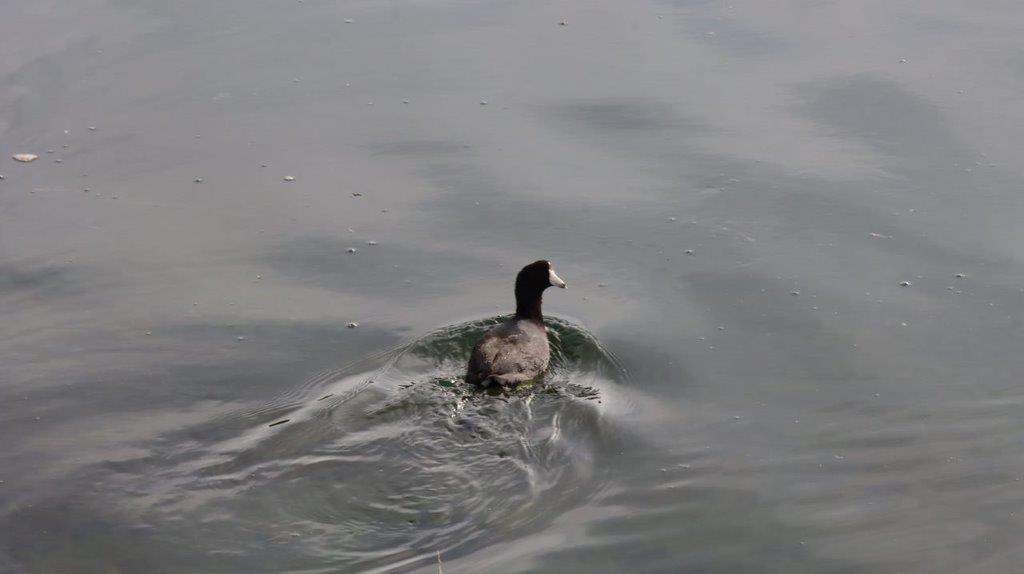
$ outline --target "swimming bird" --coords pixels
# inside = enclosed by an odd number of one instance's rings
[[[492,384],[513,385],[534,379],[547,369],[550,355],[549,344],[541,310],[543,292],[550,286],[565,288],[566,284],[555,272],[549,261],[539,260],[524,267],[517,275],[515,285],[516,311],[514,316],[487,331],[474,346],[469,361],[465,380],[469,383],[486,387]]]

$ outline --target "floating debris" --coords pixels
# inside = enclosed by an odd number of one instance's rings
[[[363,194],[359,192],[353,192],[352,195],[354,197],[362,197]]]
[[[272,427],[276,426],[290,422],[290,419],[283,419],[270,424],[269,423],[268,427]]]
[[[283,181],[287,182],[291,182],[295,181],[296,178],[294,176],[288,175],[290,176],[285,176],[283,179]]]
[[[12,155],[12,158],[17,161],[25,163],[31,162],[38,159],[38,155],[29,153],[20,153]]]
[[[902,281],[898,284],[902,287],[908,287],[912,285],[913,284],[909,281]]]
[[[347,328],[352,329],[356,328],[360,325],[356,322],[351,322],[347,324]]]

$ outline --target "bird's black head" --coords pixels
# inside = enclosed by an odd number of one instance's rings
[[[564,289],[567,285],[555,272],[550,262],[546,260],[539,260],[524,267],[516,277],[515,292],[517,305],[516,316],[522,318],[542,320],[541,309],[542,294],[547,287],[556,286]]]

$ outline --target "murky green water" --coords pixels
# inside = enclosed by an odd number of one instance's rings
[[[1024,7],[1017,2],[503,2],[290,0],[10,2],[0,7],[0,432],[0,572],[436,572],[439,553],[446,572],[1014,572],[1024,556],[1024,430],[1021,339],[1024,296],[1021,31]],[[513,274],[538,257],[552,260],[571,288],[548,294],[555,365],[542,385],[492,397],[458,383],[471,342],[492,318],[511,311]],[[30,164],[9,159],[16,152],[40,155]]]

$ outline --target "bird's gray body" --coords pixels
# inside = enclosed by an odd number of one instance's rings
[[[493,383],[504,385],[513,385],[535,379],[546,370],[549,362],[550,352],[546,329],[542,323],[532,319],[512,318],[490,329],[474,346],[468,365],[466,379],[469,383],[487,386]]]

